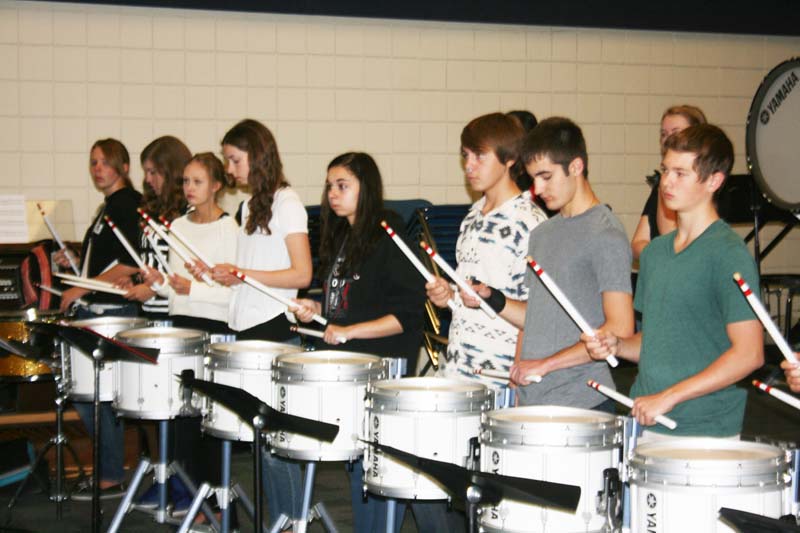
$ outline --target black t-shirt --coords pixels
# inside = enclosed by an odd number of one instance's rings
[[[318,349],[334,349],[360,352],[389,357],[404,357],[408,364],[408,373],[413,375],[421,343],[425,297],[424,280],[385,232],[381,232],[380,238],[369,255],[350,273],[343,274],[337,267],[343,257],[339,258],[330,271],[323,274],[323,315],[333,324],[345,326],[356,323],[377,319],[389,314],[394,315],[403,327],[403,333],[376,339],[355,339],[333,347],[320,340],[316,343]],[[385,217],[387,223],[400,235],[405,224],[396,213],[387,210]],[[408,243],[411,249],[419,248]]]
[[[135,263],[103,218],[106,214],[121,231],[134,248],[138,251],[140,242],[138,221],[139,217],[136,210],[141,201],[141,194],[128,186],[109,195],[101,206],[97,215],[85,234],[82,245],[82,259],[81,270],[83,271],[85,261],[89,260],[87,272],[88,278],[97,276],[107,269],[115,260],[119,263],[136,267]],[[99,292],[93,294],[90,299],[97,302],[124,302],[119,296]]]

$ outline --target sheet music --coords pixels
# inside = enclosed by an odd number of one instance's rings
[[[25,243],[29,242],[29,231],[26,213],[25,195],[0,195],[0,243]]]

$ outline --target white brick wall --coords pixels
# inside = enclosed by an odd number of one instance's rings
[[[276,135],[288,177],[308,204],[319,202],[325,166],[332,157],[348,149],[372,152],[380,164],[389,198],[422,197],[438,203],[470,201],[458,161],[459,134],[466,121],[482,113],[524,107],[543,117],[561,113],[582,125],[589,145],[591,180],[602,199],[611,204],[632,233],[648,191],[642,178],[658,165],[658,121],[665,106],[680,103],[697,104],[731,136],[737,153],[736,172],[745,171],[744,137],[747,112],[756,89],[767,71],[779,62],[800,53],[800,38],[395,21],[0,1],[0,193],[23,192],[30,199],[71,200],[72,210],[58,209],[56,222],[67,238],[80,238],[101,198],[87,178],[88,148],[97,137],[118,136],[131,151],[134,183],[141,184],[138,153],[154,137],[168,133],[182,138],[193,151],[219,151],[219,139],[239,119],[250,116],[266,123]],[[768,270],[800,270],[800,238],[792,234],[767,261]],[[231,194],[225,204],[232,209],[239,197]]]

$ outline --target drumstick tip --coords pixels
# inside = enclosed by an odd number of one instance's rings
[[[738,272],[734,272],[733,275],[733,277],[737,282],[741,280],[742,278],[741,274]]]
[[[384,220],[383,219],[380,223],[380,224],[384,229],[388,229],[388,225],[386,221]]]

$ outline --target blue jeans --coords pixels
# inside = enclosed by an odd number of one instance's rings
[[[267,450],[262,448],[262,482],[265,493],[270,519],[270,528],[272,528],[276,520],[283,514],[293,519],[299,518],[301,510],[303,493],[301,468],[300,463],[272,454]]]
[[[358,460],[352,463],[352,471],[347,468],[350,481],[351,497],[353,516],[354,533],[382,533],[386,531],[387,510],[388,504],[386,499],[369,493],[366,503],[363,499],[363,478],[364,474],[362,461]],[[405,501],[398,500],[396,506],[394,532],[399,533],[406,507]]]
[[[121,482],[124,477],[124,423],[114,415],[110,402],[100,402],[100,469],[100,475],[95,478],[105,481]],[[98,315],[78,306],[75,316],[76,320],[110,316],[136,316],[137,304],[122,304],[119,308],[106,310],[102,315]],[[93,402],[81,402],[73,401],[73,405],[91,436],[94,429]]]

